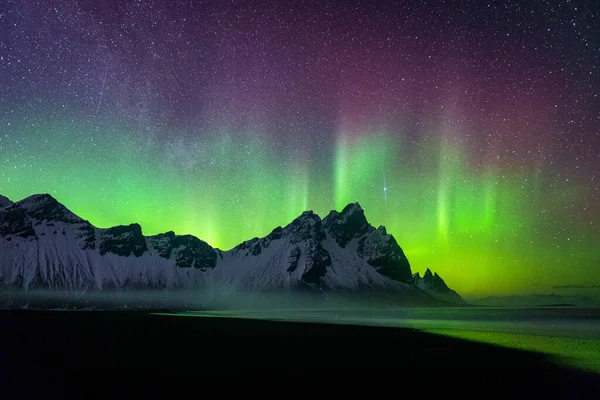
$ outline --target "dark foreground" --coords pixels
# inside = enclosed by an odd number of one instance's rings
[[[588,398],[595,396],[600,388],[598,376],[560,367],[541,354],[503,348],[430,334],[411,329],[267,321],[263,320],[164,316],[141,312],[107,311],[52,312],[24,311],[0,311],[2,350],[0,382],[2,398],[59,397],[66,393],[83,398],[105,391],[119,398],[127,391],[138,397],[164,388],[194,388],[195,398],[219,385],[223,394],[242,389],[238,376],[252,378],[252,387],[246,387],[247,393],[277,394],[271,389],[283,386],[288,391],[349,393],[366,390],[370,393],[413,393],[419,397],[433,393],[480,397]]]

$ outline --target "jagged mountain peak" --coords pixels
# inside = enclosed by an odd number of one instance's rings
[[[155,252],[161,257],[168,259],[174,259],[178,267],[183,268],[195,268],[204,270],[215,267],[217,258],[217,252],[210,245],[194,236],[189,234],[183,235],[176,235],[172,230],[165,233],[148,237],[147,241],[154,252]]]
[[[406,282],[411,282],[412,277],[409,263],[403,251],[396,241],[393,235],[387,234],[386,230],[381,228],[375,229],[371,226],[367,224],[367,234],[362,234],[358,240],[356,250],[358,255],[367,261],[370,265],[374,266],[379,273],[397,281]]]
[[[4,196],[0,195],[0,208],[6,207],[13,204],[13,202],[8,198]]]
[[[437,290],[444,290],[444,291],[449,289],[443,279],[439,276],[437,272],[433,273],[428,267],[423,276],[422,280],[424,283]],[[416,276],[419,278],[421,277]]]
[[[1,208],[0,219],[0,235],[6,235],[12,238],[13,236],[35,240],[36,236],[34,225],[38,225],[44,220],[50,223],[55,222],[81,223],[86,222],[74,214],[50,195],[48,194],[35,194],[15,203],[11,202],[6,206]]]
[[[176,236],[175,232],[171,230],[157,235],[155,236],[158,237],[163,237],[172,238]]]
[[[138,257],[148,250],[145,239],[142,233],[142,229],[140,225],[136,223],[134,223],[127,225],[120,225],[103,230],[100,236],[101,242],[99,248],[101,256],[107,253],[112,253],[123,256],[128,256],[132,254],[137,257]]]
[[[284,238],[288,238],[292,246],[301,242],[319,242],[325,238],[325,234],[322,227],[322,221],[320,217],[310,210],[304,212],[290,223],[284,227],[279,226],[274,229],[266,236],[261,238],[257,237],[243,242],[233,248],[232,250],[240,252],[240,251],[257,256],[261,254],[262,250],[269,247],[272,242]]]
[[[311,211],[305,211],[300,216],[295,219],[283,229],[293,236],[293,242],[295,242],[312,239],[319,241],[325,237],[322,227],[322,221],[319,216]]]
[[[320,290],[340,288],[350,289],[369,288],[394,288],[400,290],[424,286],[428,289],[449,291],[442,279],[428,269],[426,283],[418,274],[413,278],[408,260],[393,236],[382,226],[376,228],[369,224],[359,203],[350,203],[340,211],[332,211],[323,219],[312,211],[305,211],[284,227],[278,226],[264,237],[248,240],[228,251],[222,251],[191,235],[177,235],[172,231],[152,236],[144,236],[140,225],[136,223],[105,228],[98,228],[76,216],[51,195],[39,193],[0,209],[0,276],[5,284],[26,288],[42,285],[50,287],[107,288],[211,287],[215,285],[230,285],[247,290],[273,290],[308,287]],[[460,297],[450,290],[449,297]]]
[[[268,248],[281,246],[287,256],[288,264],[286,271],[291,274],[296,274],[297,269],[305,272],[297,274],[304,282],[319,286],[327,274],[342,274],[341,269],[336,272],[329,270],[332,264],[332,257],[340,259],[336,253],[341,250],[347,254],[341,257],[352,257],[343,263],[364,262],[369,266],[368,270],[375,272],[375,276],[384,276],[397,282],[410,283],[412,277],[408,260],[392,235],[389,235],[383,225],[376,229],[367,222],[363,210],[358,203],[351,203],[340,212],[332,211],[322,221],[319,216],[311,211],[306,211],[284,227],[277,227],[265,237],[252,239],[244,242],[232,249],[235,254],[240,257],[261,256]],[[327,241],[328,235],[335,240],[335,244]],[[347,279],[339,275],[330,279]],[[280,239],[284,241],[276,244]],[[305,267],[300,269],[300,264]],[[353,245],[348,244],[353,241]]]
[[[458,304],[464,304],[465,302],[455,291],[449,288],[443,279],[439,276],[437,272],[433,273],[429,268],[427,268],[422,278],[418,272],[413,275],[413,284],[436,298]]]
[[[315,214],[313,210],[305,210],[307,211],[303,211],[300,216],[295,219],[320,219],[320,217],[316,214]]]
[[[44,220],[75,223],[84,222],[84,220],[72,212],[50,194],[45,193],[43,194],[35,194],[15,203],[14,204],[23,209],[29,217],[40,221]]]
[[[347,219],[355,216],[355,218],[360,218],[360,216],[364,217],[364,211],[358,202],[353,203],[349,203],[339,212],[336,210],[331,210],[327,216],[322,221],[328,220],[329,224],[330,223],[336,220],[343,219]]]
[[[34,208],[50,204],[54,205],[59,203],[53,196],[47,193],[43,193],[41,194],[34,194],[27,197],[17,202],[20,206],[27,209],[30,208]]]
[[[354,203],[350,203],[340,212],[333,210],[323,219],[323,226],[335,239],[343,249],[349,241],[368,232],[371,227],[364,214],[364,211],[361,207],[358,202]]]
[[[350,203],[345,206],[340,213],[340,214],[345,215],[350,215],[358,212],[359,213],[364,213],[363,209],[358,202],[353,202],[355,203]]]
[[[387,235],[387,231],[385,227],[385,226],[380,225],[377,229],[377,231],[384,235]]]
[[[302,225],[306,225],[313,226],[316,224],[321,224],[322,222],[321,218],[311,210],[307,211],[303,211],[301,215],[294,219],[291,223],[287,225],[284,229],[288,229],[288,228]]]

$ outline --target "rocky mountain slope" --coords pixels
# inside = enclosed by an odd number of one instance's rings
[[[431,290],[413,279],[408,260],[392,235],[388,235],[384,227],[375,228],[368,223],[359,204],[349,204],[340,212],[332,211],[323,219],[309,210],[284,227],[278,227],[265,237],[248,240],[227,251],[220,250],[191,235],[177,235],[173,232],[145,237],[139,224],[104,229],[95,227],[69,210],[49,194],[34,195],[15,203],[0,196],[0,286],[21,289],[57,289],[90,290],[179,288],[212,290],[229,289],[247,291],[269,291],[302,289],[322,291],[333,290],[389,290],[404,296],[424,299]]]
[[[445,301],[457,304],[466,304],[466,302],[453,290],[449,288],[441,277],[436,273],[432,273],[429,267],[422,278],[419,273],[413,274],[413,281],[416,287],[421,289],[436,298]]]

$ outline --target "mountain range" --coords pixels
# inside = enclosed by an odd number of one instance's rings
[[[75,214],[49,194],[37,194],[14,203],[4,196],[0,196],[0,287],[16,289],[85,290],[98,291],[148,289],[179,289],[218,290],[224,288],[249,292],[282,291],[294,292],[302,290],[322,292],[340,291],[353,292],[388,292],[397,297],[425,302],[435,299],[457,303],[464,303],[461,297],[449,288],[439,276],[428,270],[423,277],[412,274],[409,262],[393,236],[382,226],[375,228],[367,220],[359,203],[348,204],[341,212],[332,211],[323,219],[311,211],[305,211],[285,227],[277,227],[265,237],[248,240],[225,252],[191,235],[176,235],[173,231],[151,236],[143,236],[141,225],[133,224],[100,229]]]

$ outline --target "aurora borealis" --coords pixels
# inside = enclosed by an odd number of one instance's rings
[[[252,237],[265,235],[311,208],[324,218],[328,211],[358,200],[372,225],[385,225],[406,252],[414,272],[432,268],[463,296],[559,292],[556,287],[600,283],[600,5],[596,2],[511,1],[405,2],[347,1],[343,2],[173,1],[6,1],[0,16],[0,193],[16,201],[35,193],[49,192],[73,211],[99,227],[139,222],[147,235],[172,230],[179,234],[190,233],[224,250]]]

